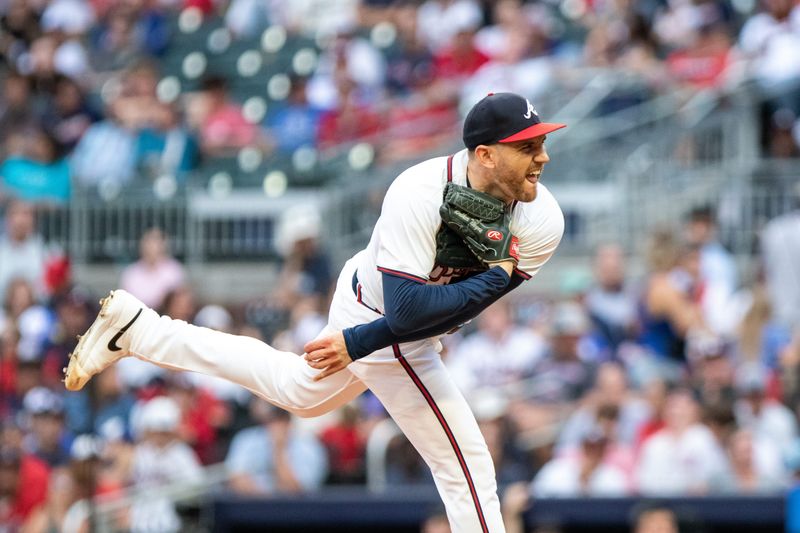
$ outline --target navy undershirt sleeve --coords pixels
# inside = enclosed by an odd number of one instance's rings
[[[501,268],[493,268],[465,280],[448,285],[427,285],[386,273],[382,276],[386,316],[369,323],[345,329],[343,332],[349,355],[355,360],[392,344],[419,340],[443,334],[474,318],[487,307],[521,284],[526,279],[516,274],[510,278]]]

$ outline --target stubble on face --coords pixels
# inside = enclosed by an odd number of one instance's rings
[[[531,157],[524,155],[514,143],[509,145],[500,147],[501,153],[496,170],[496,184],[498,189],[503,195],[505,201],[532,202],[537,198],[538,178],[530,179],[527,175],[533,165]]]

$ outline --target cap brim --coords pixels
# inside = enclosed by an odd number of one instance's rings
[[[566,127],[566,124],[554,123],[538,123],[515,134],[500,140],[498,142],[503,143],[507,143],[525,140],[548,134],[553,131]]]

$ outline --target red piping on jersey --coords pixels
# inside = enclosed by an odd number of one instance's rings
[[[447,162],[447,182],[452,182],[452,170],[453,164],[454,154],[448,157]]]
[[[376,308],[369,305],[362,300],[362,285],[358,282],[356,291],[357,301],[359,303],[372,311],[381,315],[384,314]]]
[[[410,364],[402,354],[398,344],[393,344],[392,347],[396,358],[407,373],[423,396],[434,413],[445,433],[455,453],[468,485],[472,499],[476,509],[483,533],[488,533],[489,531],[475,486],[467,464],[458,444],[447,422],[432,396],[423,383]]]
[[[377,270],[384,273],[400,277],[407,279],[425,284],[427,281],[426,279],[415,275],[404,272],[383,267],[377,267]]]

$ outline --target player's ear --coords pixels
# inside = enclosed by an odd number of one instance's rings
[[[486,145],[478,145],[474,151],[474,156],[480,164],[488,168],[496,168],[498,153],[494,147]]]

